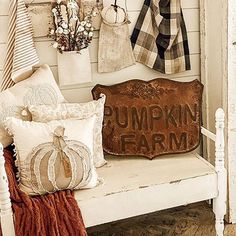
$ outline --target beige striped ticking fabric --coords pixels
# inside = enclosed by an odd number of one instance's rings
[[[26,79],[32,72],[32,67],[40,62],[39,61],[33,40],[33,30],[30,18],[27,9],[25,5],[24,0],[10,0],[9,16],[10,16],[9,26],[8,33],[7,50],[3,72],[3,77],[1,87],[1,91],[2,91],[12,86],[17,82],[21,80]]]

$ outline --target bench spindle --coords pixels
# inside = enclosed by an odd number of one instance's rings
[[[224,164],[224,112],[222,109],[218,109],[215,116],[216,122],[216,132],[215,153],[215,169],[217,173],[218,179],[218,191],[219,193],[217,198],[213,199],[213,210],[215,214],[215,221],[216,235],[219,236],[223,236],[224,228],[224,216],[226,213],[226,203],[227,179],[227,175],[226,170]]]
[[[5,160],[3,154],[3,147],[1,143],[0,146],[0,211],[1,227],[3,236],[13,236],[15,235],[12,207],[10,197],[8,182],[8,180],[5,169]]]

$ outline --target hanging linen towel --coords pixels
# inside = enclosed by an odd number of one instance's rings
[[[118,71],[124,68],[135,64],[135,59],[134,57],[130,40],[128,23],[129,24],[128,16],[126,12],[123,8],[118,7],[118,13],[121,8],[124,14],[124,20],[121,22],[116,22],[112,23],[106,18],[109,18],[107,12],[114,11],[113,6],[102,11],[102,20],[99,37],[98,61],[98,72],[100,73],[107,72],[111,72]]]
[[[33,30],[31,22],[25,4],[23,0],[10,0],[10,7],[9,12],[10,20],[9,25],[7,46],[7,50],[3,72],[3,77],[1,87],[1,91],[2,91],[12,86],[17,82],[27,78],[32,72],[32,67],[37,64],[38,64],[39,60],[36,51],[33,40]]]
[[[145,1],[139,16],[132,35],[131,40],[136,60],[141,63],[160,72],[167,74],[172,74],[182,72],[191,69],[190,62],[188,41],[186,28],[181,7],[180,0],[145,0]]]

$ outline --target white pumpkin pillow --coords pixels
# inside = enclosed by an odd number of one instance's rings
[[[25,107],[29,105],[54,104],[65,102],[65,100],[60,91],[56,83],[52,73],[48,65],[43,65],[27,79],[16,84],[12,87],[0,93],[0,143],[2,143],[4,147],[8,146],[12,142],[11,138],[5,130],[3,124],[7,116],[8,117],[15,117],[20,119],[29,120],[31,119],[30,115],[26,112],[21,113]]]
[[[47,123],[43,123],[24,121],[14,118],[6,118],[5,125],[9,132],[13,137],[17,156],[16,165],[18,167],[19,175],[19,188],[26,193],[30,195],[39,195],[67,189],[73,189],[91,188],[97,186],[98,180],[96,170],[93,164],[93,131],[96,118],[93,116],[86,119],[82,119],[78,120],[74,119],[57,121],[52,121]]]
[[[28,108],[32,116],[32,121],[43,122],[47,122],[53,120],[58,120],[71,118],[82,119],[89,117],[92,115],[96,115],[96,120],[94,130],[94,161],[95,167],[99,167],[103,166],[106,162],[104,158],[102,142],[102,129],[104,113],[105,95],[101,95],[101,98],[96,101],[92,101],[85,103],[66,103],[54,105],[50,106],[51,105],[29,106]]]

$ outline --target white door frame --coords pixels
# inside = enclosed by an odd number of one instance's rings
[[[226,220],[231,223],[236,223],[236,45],[232,45],[236,40],[236,0],[219,0],[212,2],[212,0],[200,0],[200,17],[201,39],[201,79],[205,87],[203,112],[205,115],[203,119],[205,126],[214,132],[214,125],[213,114],[216,107],[223,106],[226,113],[226,138],[226,165],[228,172],[228,208]],[[213,156],[211,144],[207,143],[204,150],[210,161],[214,155]]]
[[[229,182],[228,187],[229,185],[229,192],[228,196],[229,200],[229,221],[236,224],[236,44],[235,46],[236,38],[236,0],[228,0],[228,45],[228,53],[227,57],[228,61],[227,65],[228,77],[227,82],[228,80],[228,93],[227,97],[228,113],[228,167],[229,179],[228,177]]]

